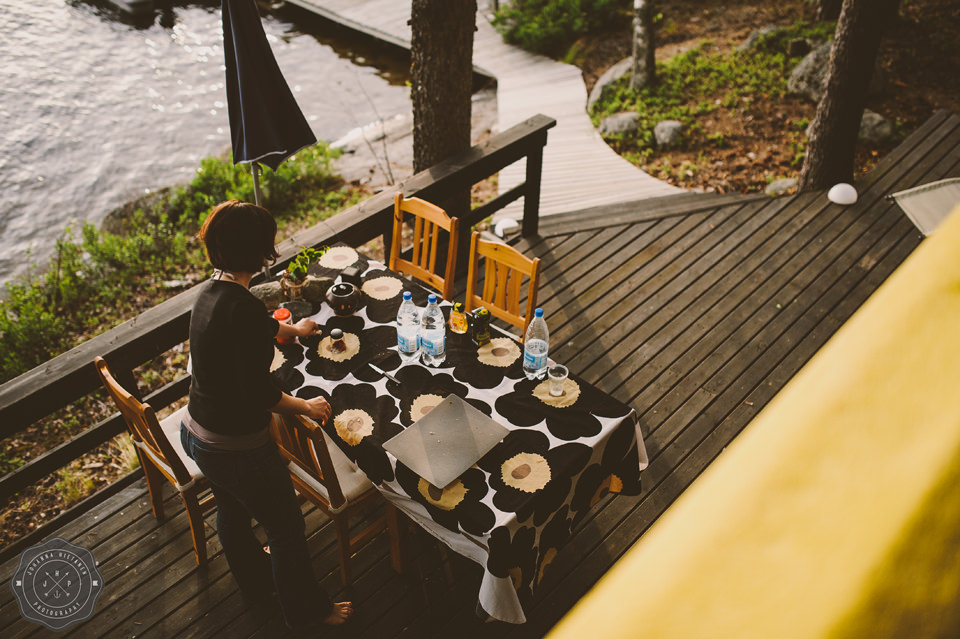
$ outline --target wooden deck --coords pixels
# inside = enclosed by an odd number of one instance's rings
[[[339,587],[334,529],[316,509],[304,507],[314,567],[330,591],[356,602],[356,620],[329,636],[380,638],[397,637],[542,637],[653,523],[922,240],[920,234],[886,194],[960,173],[960,116],[940,112],[859,183],[860,201],[849,208],[832,205],[821,191],[782,198],[685,195],[555,216],[542,221],[540,235],[517,246],[545,260],[540,298],[550,325],[553,357],[638,411],[651,464],[643,474],[644,490],[638,497],[608,497],[599,504],[559,555],[526,610],[529,622],[522,626],[480,622],[474,614],[480,569],[442,548],[424,533],[412,536],[413,568],[402,577],[391,572],[386,539],[381,534],[354,557],[355,584],[345,593]],[[55,534],[94,551],[106,584],[94,617],[56,636],[81,637],[286,637],[278,617],[261,618],[243,608],[209,520],[210,566],[200,570],[194,565],[187,522],[177,500],[169,495],[169,519],[159,526],[153,518],[142,481],[138,481]],[[0,635],[7,638],[54,636],[52,632],[21,619],[9,588],[0,592]],[[3,578],[8,581],[18,564],[15,556],[3,563]]]
[[[487,2],[479,0],[473,59],[474,65],[497,80],[497,107],[500,131],[539,113],[557,119],[557,125],[550,133],[543,160],[540,211],[541,216],[574,211],[594,206],[632,201],[681,193],[680,189],[650,176],[615,153],[601,138],[586,113],[587,92],[580,70],[576,67],[508,45],[489,23]],[[410,0],[289,0],[294,4],[340,24],[406,48],[410,47]],[[500,171],[498,185],[501,193],[524,181],[525,166],[521,163]],[[521,218],[523,208],[513,204],[497,214],[496,220],[504,217]]]

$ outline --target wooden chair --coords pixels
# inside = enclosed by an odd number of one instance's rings
[[[180,423],[186,408],[181,409],[162,421],[158,420],[152,407],[140,401],[121,386],[113,375],[104,359],[98,356],[94,361],[99,377],[118,407],[126,423],[145,474],[153,512],[158,522],[164,519],[162,487],[165,479],[178,491],[184,503],[190,525],[197,564],[204,565],[207,561],[206,537],[204,527],[203,512],[214,505],[212,494],[200,501],[199,494],[206,486],[206,480],[194,461],[185,452],[180,441]]]
[[[520,337],[522,341],[536,305],[540,268],[540,258],[529,259],[512,247],[503,243],[483,240],[478,232],[473,232],[471,238],[469,265],[465,306],[467,311],[484,305],[493,316],[509,323],[520,329]],[[529,279],[525,314],[520,315],[520,303],[524,275]],[[479,272],[479,257],[484,257],[483,286],[481,293],[477,295],[477,279]]]
[[[390,537],[392,565],[398,572],[402,572],[400,528],[396,509],[388,501],[385,514],[351,537],[349,517],[380,497],[379,492],[362,471],[331,441],[324,434],[320,426],[305,416],[282,416],[274,414],[270,427],[271,435],[288,464],[294,486],[301,495],[318,506],[336,525],[340,555],[341,581],[345,587],[351,583],[349,561],[355,549],[361,546],[382,530],[388,530]]]
[[[459,220],[455,217],[449,217],[444,210],[419,198],[404,198],[402,193],[396,193],[395,201],[392,242],[388,266],[391,270],[412,276],[439,291],[446,300],[452,300],[458,242]],[[414,216],[412,260],[401,259],[402,237],[406,212]],[[436,266],[440,229],[449,233],[446,265],[442,278],[436,274]]]

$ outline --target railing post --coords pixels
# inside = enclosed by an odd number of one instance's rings
[[[522,236],[527,237],[538,234],[539,210],[541,186],[541,178],[545,135],[542,143],[534,146],[527,157],[526,166],[524,205],[522,228]]]

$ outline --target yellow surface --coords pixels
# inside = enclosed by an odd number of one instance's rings
[[[958,584],[960,575],[960,272],[960,207],[909,258],[624,557],[549,635],[550,639],[594,637],[738,638],[947,636],[960,631]]]

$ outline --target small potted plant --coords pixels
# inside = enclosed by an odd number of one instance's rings
[[[289,263],[286,269],[282,274],[281,283],[289,300],[294,300],[301,299],[302,295],[302,288],[306,282],[309,266],[318,260],[325,252],[326,248],[310,248],[304,247]]]

